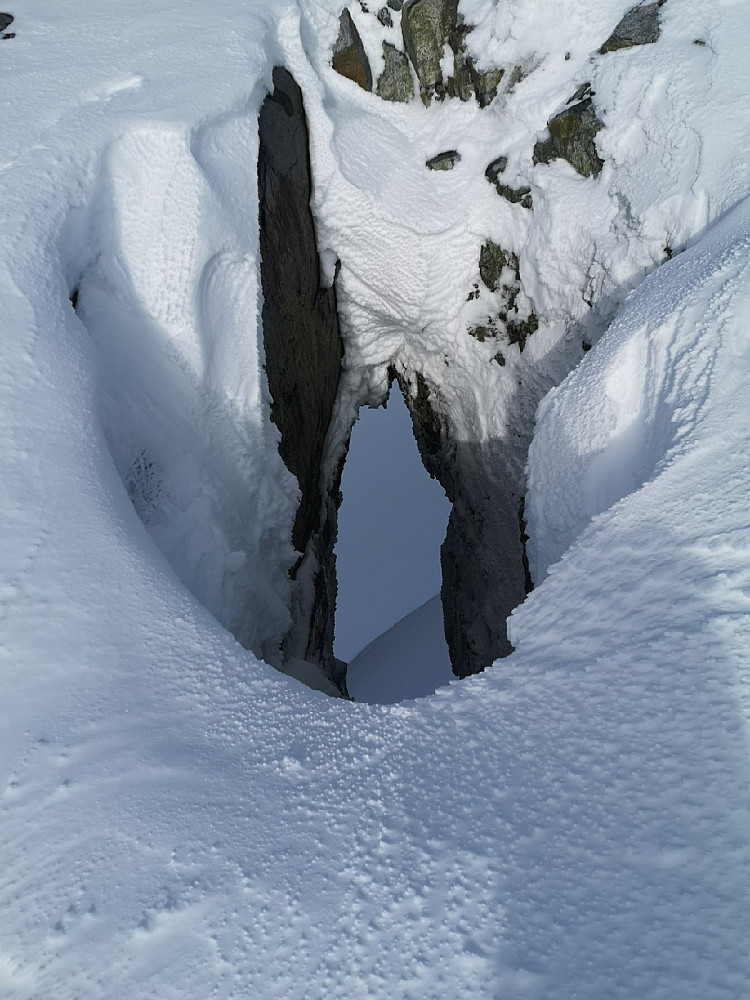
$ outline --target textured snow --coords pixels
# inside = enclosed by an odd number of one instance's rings
[[[492,60],[537,66],[502,107],[482,119],[475,105],[387,107],[324,67],[338,21],[337,4],[223,0],[215,5],[26,1],[0,51],[5,109],[0,147],[1,622],[0,993],[10,998],[451,998],[729,998],[749,995],[750,843],[748,701],[750,558],[747,386],[750,315],[746,62],[750,24],[744,3],[667,0],[658,45],[592,58],[627,3],[461,0],[479,26],[471,41]],[[581,276],[599,302],[591,329],[613,325],[567,381],[543,402],[529,466],[534,593],[511,618],[515,654],[483,674],[398,706],[345,703],[306,689],[242,649],[224,625],[272,655],[289,618],[284,591],[296,487],[277,459],[260,364],[255,189],[256,115],[273,63],[285,61],[304,88],[311,119],[322,245],[339,257],[353,395],[359,358],[377,366],[400,351],[454,349],[457,369],[474,379],[483,349],[463,335],[479,245],[493,232],[520,255],[526,290],[547,322],[526,349],[562,374],[557,348],[565,318],[586,322]],[[534,169],[534,217],[501,201],[481,175],[489,159],[507,149],[520,181],[546,120],[586,78],[593,78],[609,124],[599,141],[606,164],[600,180],[578,178],[563,161]],[[501,388],[516,369],[512,358],[490,381],[476,381],[475,434],[490,436],[506,426]],[[426,156],[457,145],[465,158],[444,178],[422,172]],[[686,250],[650,276],[666,244]],[[67,298],[80,285],[79,318]]]

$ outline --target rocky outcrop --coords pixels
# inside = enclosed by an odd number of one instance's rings
[[[340,18],[339,34],[333,50],[332,63],[333,69],[341,75],[351,80],[367,91],[372,91],[373,81],[370,64],[361,38],[348,9],[343,9]]]
[[[481,107],[486,107],[496,96],[505,70],[494,68],[480,70],[466,51],[466,38],[472,29],[458,12],[458,0],[388,0],[388,4],[377,11],[376,18],[387,29],[393,28],[394,20],[391,11],[401,12],[401,28],[405,52],[401,51],[389,41],[383,41],[385,67],[377,86],[377,96],[390,101],[408,101],[415,95],[409,60],[416,73],[423,102],[428,105],[434,98],[456,97],[466,102],[474,95]],[[333,50],[332,67],[367,90],[372,90],[372,77],[370,67],[362,41],[348,9],[341,12],[339,34]],[[446,44],[453,54],[453,67],[446,80],[442,74]]]
[[[549,138],[536,142],[533,153],[533,164],[548,163],[557,158],[565,158],[577,172],[585,177],[599,175],[604,164],[598,153],[595,142],[596,135],[604,128],[604,124],[598,116],[593,103],[593,95],[587,83],[573,96],[568,107],[548,121]]]
[[[512,484],[517,478],[507,474],[507,448],[503,442],[458,442],[451,433],[450,408],[442,401],[439,389],[418,372],[410,374],[393,370],[412,414],[414,432],[425,467],[440,482],[453,506],[441,551],[442,581],[441,595],[446,639],[454,673],[461,678],[480,672],[498,658],[513,652],[507,636],[506,617],[524,600],[527,590],[519,512],[523,497]],[[501,354],[497,356],[497,364],[506,364]]]
[[[455,31],[458,14],[458,0],[409,0],[402,11],[402,32],[406,51],[416,71],[423,95],[430,96],[443,88],[442,61],[445,44],[451,32]]]
[[[411,70],[407,56],[393,45],[383,41],[384,71],[378,81],[376,93],[382,99],[395,102],[408,102],[414,97],[414,83]]]
[[[260,146],[258,164],[261,270],[263,297],[262,318],[267,380],[272,399],[271,416],[281,435],[279,452],[286,466],[298,480],[301,497],[291,537],[295,548],[307,562],[305,582],[309,596],[295,599],[295,620],[287,651],[298,657],[319,662],[330,679],[337,674],[332,652],[335,585],[326,546],[334,544],[325,531],[325,500],[321,490],[321,471],[325,458],[325,445],[338,388],[343,346],[339,332],[335,287],[321,288],[320,268],[310,201],[312,187],[306,119],[301,91],[287,70],[276,68],[273,74],[274,91],[263,102],[259,120]]]
[[[495,98],[503,73],[503,69],[478,70],[473,59],[466,52],[466,38],[472,29],[458,13],[458,0],[409,0],[403,8],[401,25],[405,48],[418,76],[423,101],[428,105],[434,96],[441,100],[449,96],[466,101],[474,94],[483,108]],[[446,44],[453,52],[453,73],[444,80],[442,64]]]
[[[654,43],[659,39],[661,31],[660,20],[660,9],[667,0],[657,0],[657,2],[646,4],[641,4],[629,9],[600,49],[600,54],[604,54],[614,51],[641,45]]]

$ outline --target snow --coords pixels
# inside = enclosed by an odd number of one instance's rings
[[[5,110],[0,148],[0,361],[2,564],[0,591],[2,876],[0,884],[0,992],[10,998],[470,998],[730,998],[749,994],[750,839],[748,731],[749,572],[747,375],[750,314],[745,4],[667,0],[659,44],[597,58],[591,55],[625,10],[626,3],[461,0],[487,58],[538,66],[488,118],[473,105],[388,107],[325,69],[339,11],[336,4],[221,0],[207,17],[205,5],[26,0],[0,53]],[[534,399],[570,365],[576,336],[608,331],[566,382],[543,401],[529,463],[532,570],[538,587],[510,620],[516,653],[483,674],[399,705],[347,703],[307,689],[237,644],[226,625],[271,659],[288,620],[285,586],[296,486],[278,461],[260,364],[255,193],[256,112],[277,60],[284,60],[304,87],[311,123],[321,244],[340,259],[349,392],[382,393],[382,369],[393,356],[455,354],[456,398],[467,397],[466,432],[485,439],[505,430],[511,379]],[[530,146],[551,113],[590,75],[607,117],[601,179],[579,179],[562,161],[534,169],[534,216],[503,203],[481,176],[488,161],[506,150],[519,179],[531,172]],[[478,246],[493,233],[519,253],[526,292],[546,322],[520,357],[480,378],[485,347],[464,337]],[[444,178],[421,173],[426,156],[457,145],[465,158]],[[347,136],[368,136],[397,173],[345,151]],[[127,497],[128,470],[149,467],[162,470],[156,493],[143,475]],[[665,243],[686,251],[655,270]],[[78,317],[67,298],[80,285]],[[579,290],[588,282],[593,319]]]
[[[347,671],[347,688],[350,695],[358,701],[380,704],[393,704],[433,694],[438,688],[456,681],[444,636],[442,603],[439,595],[435,595],[362,649],[350,662]]]

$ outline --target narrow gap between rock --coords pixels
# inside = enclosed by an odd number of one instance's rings
[[[398,387],[394,385],[385,409],[362,408],[354,429],[342,480],[343,503],[338,516],[338,538],[336,546],[338,589],[334,650],[338,658],[349,663],[346,680],[349,693],[359,701],[391,702],[428,694],[454,677],[443,629],[440,554],[451,506],[441,486],[425,472],[413,435],[411,417]]]

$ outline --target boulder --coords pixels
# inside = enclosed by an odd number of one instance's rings
[[[367,91],[371,91],[373,83],[372,74],[368,58],[359,33],[348,9],[343,9],[340,18],[339,34],[333,50],[332,63],[333,69],[341,75],[351,80]]]

